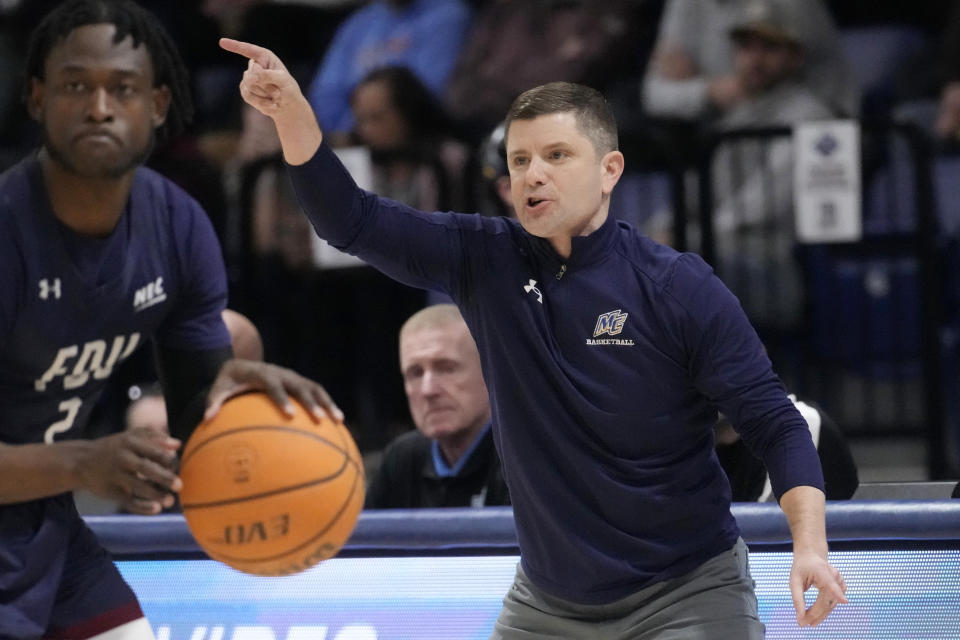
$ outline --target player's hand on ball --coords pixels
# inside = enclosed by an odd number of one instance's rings
[[[205,420],[214,417],[223,403],[229,398],[245,392],[254,390],[263,391],[288,415],[294,415],[295,411],[291,400],[291,396],[300,402],[316,420],[322,419],[325,415],[338,422],[342,422],[345,417],[321,385],[289,369],[262,362],[238,359],[231,359],[224,364],[215,380],[208,396]]]
[[[174,471],[176,464],[176,452],[182,443],[178,440],[148,427],[121,432],[91,441],[92,445],[78,460],[77,471],[82,486],[96,495],[116,500],[129,512],[148,515],[158,513],[164,508],[172,506],[174,502],[173,492],[181,490],[182,482]]]

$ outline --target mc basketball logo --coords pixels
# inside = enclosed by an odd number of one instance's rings
[[[153,306],[166,300],[167,296],[163,288],[163,277],[156,277],[156,280],[141,288],[136,291],[133,302],[134,312],[139,312]]]
[[[599,315],[593,334],[593,338],[588,338],[585,343],[590,346],[610,345],[619,346],[633,346],[634,343],[632,339],[597,338],[605,334],[612,336],[618,335],[623,331],[624,325],[628,317],[628,313],[622,313],[620,308]]]
[[[593,334],[594,338],[606,334],[613,336],[621,333],[628,314],[622,313],[619,309],[599,315],[597,323]]]

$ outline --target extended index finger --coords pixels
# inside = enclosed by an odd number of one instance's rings
[[[240,55],[255,61],[263,67],[267,69],[271,53],[269,49],[250,43],[229,38],[220,38],[219,43],[220,47],[226,50]]]

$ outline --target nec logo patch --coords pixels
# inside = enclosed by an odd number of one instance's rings
[[[163,288],[163,277],[161,276],[154,281],[136,291],[133,302],[134,312],[139,312],[162,302],[167,299],[166,293]]]
[[[593,337],[597,337],[606,334],[613,336],[621,333],[627,318],[629,314],[623,313],[619,309],[599,315],[593,335]]]

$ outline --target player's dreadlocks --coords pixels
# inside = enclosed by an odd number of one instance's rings
[[[177,136],[193,118],[193,110],[188,73],[172,40],[157,18],[132,0],[68,0],[47,15],[31,34],[27,55],[25,96],[29,94],[30,78],[45,79],[45,64],[50,51],[76,28],[87,25],[109,23],[117,28],[113,43],[118,43],[131,36],[134,47],[145,44],[152,60],[154,75],[154,86],[166,85],[171,90],[171,102],[165,122],[157,131],[158,139],[164,140]]]

